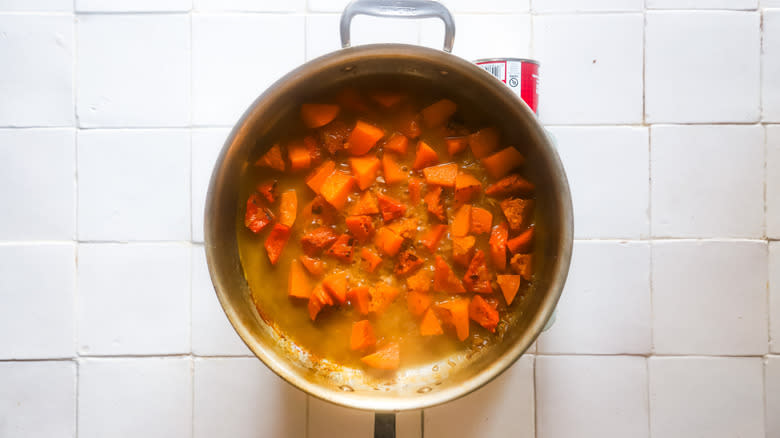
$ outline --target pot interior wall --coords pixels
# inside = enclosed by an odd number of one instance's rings
[[[272,369],[290,382],[316,396],[351,407],[384,411],[419,408],[447,401],[477,388],[509,366],[533,342],[553,310],[563,286],[571,252],[571,207],[566,179],[556,153],[530,110],[501,83],[476,67],[444,52],[412,46],[396,45],[373,45],[342,50],[313,61],[288,74],[261,96],[247,111],[228,139],[213,173],[206,209],[206,246],[210,271],[222,305],[235,328],[250,348]],[[378,375],[332,366],[313,366],[306,353],[269,327],[260,317],[253,305],[238,256],[235,227],[239,205],[237,197],[239,183],[251,159],[271,145],[271,141],[286,134],[285,121],[298,112],[299,105],[314,96],[346,84],[369,82],[378,85],[400,81],[435,88],[465,109],[469,118],[500,127],[507,143],[515,146],[528,157],[526,172],[537,185],[537,209],[536,288],[512,316],[515,324],[499,344],[469,358],[453,356],[450,366],[445,359],[438,365],[403,370],[392,376]]]

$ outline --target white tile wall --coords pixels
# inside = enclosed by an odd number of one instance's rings
[[[652,207],[651,218],[653,236],[660,237],[732,237],[759,238],[764,236],[764,209],[763,205],[764,189],[763,174],[764,162],[763,129],[759,126],[702,125],[698,126],[655,126],[651,128],[651,151]]]
[[[190,17],[184,14],[95,15],[79,16],[77,33],[78,47],[77,78],[78,90],[76,107],[79,125],[83,127],[138,127],[185,126],[189,125],[190,103]]]
[[[556,353],[606,354],[646,354],[651,352],[650,277],[650,247],[648,242],[582,241],[577,241],[574,246],[573,258],[566,286],[557,308],[556,322],[550,330],[541,335],[538,341],[539,354]],[[604,282],[605,274],[610,276],[610,282]]]
[[[195,11],[240,11],[263,12],[296,12],[304,9],[305,0],[287,0],[283,1],[273,0],[192,0]]]
[[[203,128],[192,130],[191,150],[191,165],[192,187],[191,199],[192,217],[192,240],[198,242],[204,242],[204,210],[207,190],[215,163],[230,131],[228,128]]]
[[[693,436],[759,438],[774,436],[764,434],[764,419],[762,377],[762,364],[760,358],[684,358],[653,357],[649,359],[650,405],[650,425],[652,437],[688,438]]]
[[[0,323],[0,333],[5,333],[0,338],[0,359],[64,358],[75,356],[75,326],[74,321],[76,252],[73,243],[57,243],[53,244],[12,244],[0,245]]]
[[[351,46],[379,43],[392,43],[417,44],[419,40],[419,23],[415,21],[392,19],[384,19],[362,15],[355,17],[352,23],[350,36]],[[339,28],[340,14],[314,14],[306,16],[306,59],[310,60],[341,48]]]
[[[773,9],[763,11],[763,16],[762,27],[763,31],[762,40],[762,53],[761,57],[762,67],[762,100],[763,120],[769,122],[780,122],[780,83],[777,79],[780,75],[780,10]],[[780,6],[779,2],[776,6]]]
[[[568,178],[573,198],[576,238],[626,238],[637,239],[649,237],[649,154],[648,129],[643,127],[562,127],[554,126],[548,129],[553,135]]]
[[[769,242],[769,297],[770,351],[774,353],[780,353],[780,242]]]
[[[534,437],[534,359],[529,356],[522,356],[512,367],[486,386],[459,400],[437,407],[425,410],[424,417],[424,433],[426,437],[445,438],[456,436],[463,438],[470,438],[500,436],[510,436],[518,438]]]
[[[54,12],[69,12],[73,10],[73,0],[3,0],[0,4],[0,11],[14,11],[27,12],[31,11]]]
[[[780,356],[769,356],[765,361],[765,376],[766,418],[767,422],[766,427],[766,437],[780,436],[780,415],[776,415],[780,410]]]
[[[36,438],[40,437],[63,438],[76,436],[76,365],[71,361],[44,361],[42,362],[0,362],[0,386],[2,393],[0,400],[0,436],[19,438]]]
[[[76,215],[76,175],[75,130],[66,128],[58,129],[0,129],[0,188],[0,205],[4,206],[0,217],[0,240],[12,241],[19,240],[71,240],[75,237]]]
[[[129,438],[142,436],[148,438],[162,438],[175,437],[188,438],[192,436],[192,362],[189,358],[169,357],[159,358],[83,359],[79,363],[78,402],[78,430],[80,438],[101,438],[109,436],[117,438]]]
[[[246,436],[371,437],[372,415],[329,405],[292,389],[256,360],[228,323],[210,283],[203,250],[203,203],[213,163],[230,128],[248,104],[272,82],[304,61],[339,49],[338,15],[348,0],[0,0],[0,334],[0,366],[0,437]],[[442,0],[454,12],[457,28],[454,53],[467,59],[492,56],[534,57],[541,60],[540,118],[553,132],[570,181],[574,203],[576,245],[570,274],[554,325],[517,364],[484,388],[459,401],[397,416],[398,437],[448,437],[777,437],[780,433],[780,287],[780,180],[780,15],[779,0]],[[441,48],[443,31],[439,20],[404,21],[358,16],[352,25],[352,44],[397,42]]]
[[[766,128],[766,189],[766,233],[768,237],[775,239],[780,239],[780,125],[767,125]]]
[[[539,114],[543,122],[549,124],[633,124],[642,122],[643,94],[643,16],[639,14],[593,14],[585,15],[572,14],[568,15],[536,15],[533,20],[534,57],[541,61],[539,91],[540,95]]]
[[[646,6],[650,9],[723,9],[746,10],[756,9],[758,6],[758,0],[646,0]]]
[[[648,123],[664,123],[757,122],[760,115],[760,15],[755,12],[676,12],[660,11],[646,13],[645,118]]]
[[[123,241],[148,240],[190,240],[190,135],[188,130],[81,130],[78,136],[78,235],[80,240]]]
[[[200,245],[193,245],[191,258],[192,266],[192,349],[194,354],[202,356],[238,355],[247,356],[253,356],[253,354],[246,346],[235,331],[224,313],[215,293],[208,271],[204,247]]]
[[[72,125],[74,121],[73,93],[74,22],[72,16],[60,15],[8,14],[0,13],[0,59],[14,62],[4,62],[0,72],[0,94],[3,98],[0,102],[0,126],[65,126]]]
[[[304,61],[304,17],[299,15],[233,14],[214,15],[194,14],[192,20],[192,123],[197,126],[219,125],[232,126],[253,100],[264,90],[283,75]]]
[[[661,354],[745,355],[761,355],[767,353],[767,243],[762,241],[657,241],[652,243],[653,335],[655,352]]]
[[[189,245],[177,243],[153,244],[102,244],[83,244],[79,245],[78,306],[78,340],[79,352],[83,355],[113,355],[184,354],[190,352],[190,252]]]
[[[536,358],[537,438],[556,438],[577,437],[581,438],[630,437],[640,438],[649,436],[648,424],[647,361],[644,357],[610,356],[549,356]]]
[[[190,10],[192,5],[192,0],[74,0],[76,11],[83,12],[185,12]]]
[[[485,14],[477,15],[455,14],[456,30],[455,42],[452,53],[468,60],[495,57],[528,57],[531,47],[531,19],[529,14]],[[444,34],[444,27],[439,20],[424,20],[420,34],[420,43],[425,46],[438,49],[443,48]]]
[[[592,11],[607,12],[642,11],[643,4],[641,0],[593,0],[585,2],[574,0],[533,0],[532,8],[536,12],[544,13],[549,12],[590,12]]]
[[[306,395],[285,382],[253,357],[251,358],[194,359],[193,438],[209,438],[219,436],[229,436],[237,438],[276,437],[302,438],[306,436]]]

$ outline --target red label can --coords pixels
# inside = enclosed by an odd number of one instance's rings
[[[488,59],[480,59],[473,62],[507,85],[511,89],[531,108],[534,113],[537,113],[538,103],[539,62],[531,59],[515,58],[492,58]]]

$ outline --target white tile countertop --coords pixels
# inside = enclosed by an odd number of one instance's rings
[[[0,0],[0,437],[248,437],[369,438],[372,433],[372,414],[329,405],[293,389],[254,358],[228,324],[210,284],[203,253],[202,210],[211,167],[229,129],[249,103],[284,72],[338,47],[337,17],[346,0]],[[541,61],[540,118],[555,137],[570,180],[575,205],[575,254],[554,327],[539,338],[537,347],[492,383],[463,399],[421,412],[402,413],[398,419],[398,437],[673,438],[780,438],[780,0],[446,0],[458,24],[454,53],[467,59],[492,56],[533,57]],[[439,47],[444,32],[435,20],[404,21],[357,17],[353,31],[354,43],[401,42]]]

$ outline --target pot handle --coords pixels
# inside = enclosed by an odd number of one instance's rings
[[[453,17],[447,8],[439,2],[430,0],[352,0],[345,8],[341,16],[340,25],[340,32],[342,47],[346,48],[351,46],[350,35],[350,27],[352,19],[357,15],[366,15],[380,17],[413,18],[440,18],[444,24],[445,30],[443,50],[451,53],[454,44],[455,28]]]
[[[395,413],[374,413],[374,438],[395,438],[396,434],[396,425],[395,423],[396,417]]]

